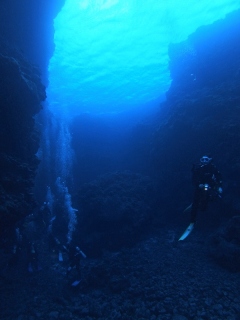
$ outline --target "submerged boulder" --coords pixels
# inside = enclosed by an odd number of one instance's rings
[[[240,272],[240,216],[233,216],[229,221],[225,228],[219,231],[210,237],[209,246],[210,254],[215,261],[221,266],[233,272]]]
[[[77,234],[81,235],[81,241],[93,248],[99,246],[103,249],[115,249],[122,245],[128,245],[135,242],[141,237],[142,233],[146,231],[151,223],[154,213],[154,188],[150,179],[142,175],[129,172],[118,172],[116,173],[109,173],[94,181],[86,184],[80,189],[76,200],[78,209],[80,207],[78,218],[78,229]]]

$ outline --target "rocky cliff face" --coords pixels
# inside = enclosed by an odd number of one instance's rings
[[[42,79],[46,85],[47,81],[47,70],[48,62],[52,55],[54,48],[54,44],[53,39],[54,33],[53,20],[64,4],[65,0],[53,0],[55,1],[41,0],[37,1],[25,0],[20,1],[16,0],[0,1],[0,36],[13,46],[21,50],[22,54],[32,63],[36,64],[41,69]]]
[[[240,45],[240,11],[228,15],[226,19],[217,22],[210,26],[202,27],[185,42],[177,45],[172,45],[169,50],[170,58],[170,69],[172,77],[172,84],[170,89],[167,93],[167,100],[162,106],[159,118],[159,124],[155,132],[152,151],[151,155],[154,169],[158,176],[160,185],[165,185],[160,194],[160,202],[162,209],[165,205],[169,218],[179,223],[180,216],[176,217],[176,210],[184,209],[183,201],[186,206],[191,199],[191,164],[197,162],[202,155],[210,153],[223,175],[224,185],[224,206],[220,206],[224,212],[219,211],[212,215],[215,221],[224,214],[230,216],[239,212],[239,189],[240,167],[240,148],[239,144],[240,134]]]
[[[44,0],[35,2],[28,0],[19,1],[18,0],[0,1],[0,118],[0,229],[0,233],[10,225],[31,213],[35,205],[33,190],[34,180],[39,161],[35,155],[39,147],[39,133],[36,127],[34,117],[42,109],[41,102],[45,100],[45,88],[42,83],[47,83],[47,64],[54,48],[53,41],[53,19],[63,4],[63,0],[54,1],[54,5]]]
[[[35,127],[34,116],[41,110],[41,103],[45,98],[45,89],[41,82],[38,69],[25,61],[19,54],[6,50],[2,50],[0,54],[0,72],[1,76],[0,83],[0,195],[1,199],[0,212],[0,224],[2,229],[5,225],[16,221],[30,213],[34,205],[34,198],[32,190],[36,171],[38,164],[38,160],[35,154],[39,147],[39,134]]]

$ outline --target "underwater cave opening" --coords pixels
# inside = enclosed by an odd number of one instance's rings
[[[171,83],[168,65],[168,50],[169,44],[183,41],[200,26],[210,24],[219,19],[224,18],[227,13],[239,8],[239,2],[235,0],[222,0],[194,2],[189,0],[158,1],[152,0],[147,1],[129,0],[66,0],[65,4],[54,21],[55,35],[55,52],[49,63],[49,86],[47,90],[48,102],[51,110],[74,114],[85,112],[95,113],[118,112],[145,106],[158,105],[163,98]]]
[[[54,38],[55,46],[54,54],[49,63],[49,84],[47,90],[47,104],[45,110],[45,116],[44,131],[42,137],[42,166],[44,174],[39,173],[40,187],[45,190],[49,186],[58,194],[56,183],[60,177],[66,198],[71,204],[71,195],[83,180],[93,179],[99,175],[105,168],[102,163],[113,171],[125,169],[124,165],[119,168],[120,155],[127,152],[125,142],[129,140],[127,129],[141,119],[146,120],[146,116],[159,108],[159,103],[165,99],[165,94],[171,84],[168,50],[171,43],[178,43],[184,41],[200,26],[210,24],[217,20],[222,19],[230,12],[240,8],[239,0],[222,0],[194,2],[188,0],[182,1],[174,0],[162,2],[153,0],[146,1],[132,0],[66,0],[65,4],[54,21],[55,34]],[[72,135],[74,120],[75,128],[82,127],[81,135]],[[132,159],[136,157],[131,153],[132,158],[127,162],[127,170],[132,160],[132,168],[137,169],[136,163]],[[83,151],[80,147],[78,160],[76,160],[77,146],[85,145]],[[99,144],[90,141],[86,142],[88,136],[98,140]],[[69,204],[67,210],[70,216],[75,212]],[[189,45],[185,49],[195,54],[193,48]],[[119,153],[113,154],[117,144]],[[73,146],[73,138],[75,143],[75,150],[72,150]],[[96,127],[101,129],[96,134]],[[104,124],[104,130],[100,128]],[[85,162],[81,161],[85,156]]]

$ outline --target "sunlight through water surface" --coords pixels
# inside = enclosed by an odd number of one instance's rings
[[[200,26],[210,24],[219,19],[224,18],[226,14],[240,8],[240,0],[203,0],[199,1],[187,0],[146,0],[67,0],[54,22],[55,32],[55,51],[49,65],[49,86],[47,90],[49,106],[51,110],[63,110],[70,113],[91,112],[115,112],[143,105],[152,101],[158,101],[163,94],[168,90],[171,82],[168,66],[168,43],[175,43],[183,41]]]

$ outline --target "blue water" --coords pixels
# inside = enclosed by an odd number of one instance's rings
[[[171,81],[168,66],[168,43],[176,43],[184,40],[200,26],[210,24],[219,19],[224,18],[227,13],[240,8],[240,0],[203,0],[199,1],[187,0],[147,0],[66,0],[65,5],[54,21],[55,33],[55,51],[49,65],[49,86],[47,90],[49,104],[52,110],[66,112],[71,114],[80,113],[84,111],[97,113],[116,112],[158,102],[169,88]]]

